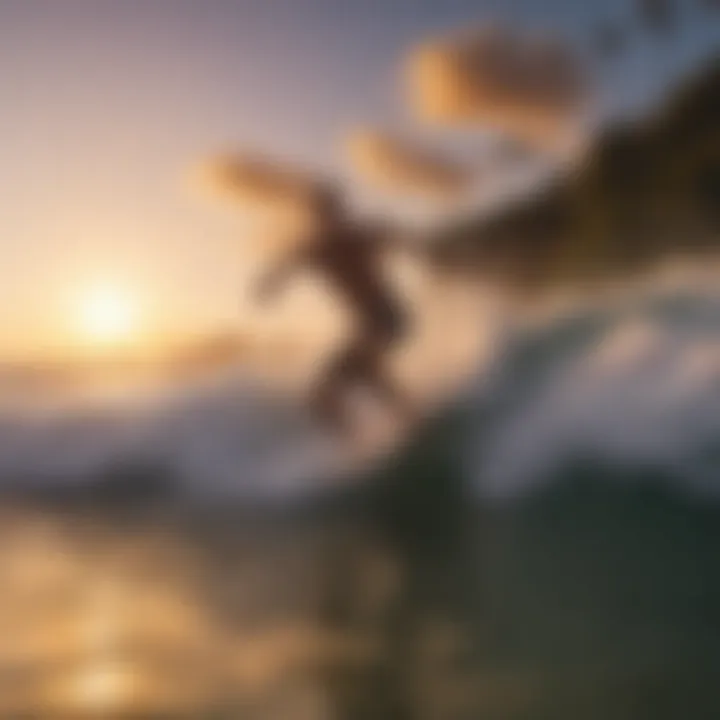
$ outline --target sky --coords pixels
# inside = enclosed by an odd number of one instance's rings
[[[627,0],[588,3],[571,0],[108,0],[0,0],[0,143],[2,162],[0,177],[0,301],[4,309],[0,353],[61,343],[72,335],[74,304],[95,285],[115,285],[132,295],[149,325],[163,333],[205,332],[217,327],[242,327],[241,296],[251,266],[233,220],[193,195],[186,180],[189,167],[212,152],[233,147],[251,147],[339,175],[360,198],[364,190],[349,177],[338,153],[338,141],[349,128],[368,122],[402,129],[410,123],[398,79],[398,68],[407,49],[427,38],[470,24],[499,21],[561,32],[582,45],[598,21],[630,19],[633,5]],[[601,96],[608,107],[632,107],[654,98],[719,43],[718,31],[686,0],[683,31],[672,41],[639,44],[629,56],[604,69],[600,78]]]

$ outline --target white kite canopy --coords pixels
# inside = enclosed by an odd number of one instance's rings
[[[201,168],[202,187],[214,196],[222,198],[252,222],[253,229],[245,238],[255,251],[263,255],[282,255],[294,251],[309,240],[317,220],[316,211],[318,200],[328,187],[327,179],[260,155],[240,152],[221,154],[205,162]]]
[[[301,203],[311,204],[313,199],[323,186],[323,181],[310,173],[301,171],[287,164],[282,164],[264,156],[240,153],[218,155],[204,164],[204,176],[212,188],[232,198],[235,202],[250,206]]]
[[[486,128],[541,146],[553,143],[573,125],[588,100],[589,87],[578,56],[568,45],[557,38],[523,34],[501,28],[486,27],[420,45],[410,56],[407,68],[407,78],[412,106],[420,119],[434,124]]]
[[[410,142],[404,138],[381,131],[361,128],[348,135],[345,145],[345,151],[358,175],[380,190],[399,195],[413,195],[435,200],[446,200],[456,197],[469,189],[473,178],[470,168],[425,147]]]

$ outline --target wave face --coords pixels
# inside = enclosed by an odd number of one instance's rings
[[[587,477],[615,480],[638,479],[667,482],[689,491],[712,495],[720,494],[720,295],[709,277],[689,273],[668,283],[658,276],[605,300],[557,317],[541,327],[515,337],[499,355],[483,399],[471,412],[469,468],[481,493],[506,499],[526,492],[540,484]]]
[[[210,496],[221,494],[253,495],[261,492],[276,494],[297,490],[298,477],[321,462],[322,450],[298,404],[273,396],[237,373],[212,382],[166,393],[140,402],[95,402],[90,408],[80,405],[35,409],[19,418],[16,410],[0,419],[0,475],[5,485],[22,489],[80,487],[108,481],[121,483],[139,476],[171,483],[175,490]]]
[[[590,473],[614,481],[642,475],[710,496],[720,492],[720,297],[716,275],[699,271],[652,276],[593,299],[573,300],[570,311],[557,308],[532,324],[498,311],[497,297],[485,293],[480,301],[484,314],[453,311],[453,337],[449,339],[447,318],[439,319],[434,330],[425,333],[424,348],[409,352],[403,362],[416,371],[415,388],[430,409],[434,390],[463,387],[464,421],[453,439],[467,475],[482,496],[506,499],[527,493],[541,485]],[[323,487],[345,460],[312,426],[299,393],[257,381],[246,368],[235,368],[211,379],[140,394],[141,401],[94,398],[93,402],[14,402],[0,405],[0,481],[4,487],[81,485],[155,468],[176,488],[203,497],[221,495],[295,497]],[[455,360],[443,366],[442,352],[471,334],[483,336],[474,344],[463,343],[465,356],[472,349],[473,365]]]

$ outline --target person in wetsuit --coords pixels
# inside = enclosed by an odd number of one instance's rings
[[[400,414],[405,415],[410,410],[407,402],[391,378],[385,364],[388,353],[407,333],[408,325],[404,308],[384,280],[381,266],[382,234],[362,227],[350,219],[337,192],[330,186],[318,190],[313,201],[313,210],[318,222],[311,240],[299,251],[261,277],[255,288],[256,300],[266,301],[276,294],[291,273],[302,268],[313,269],[323,274],[332,292],[349,309],[352,326],[349,341],[335,353],[322,371],[312,398],[312,406],[321,421],[334,431],[346,433],[351,429],[344,405],[350,390],[360,386],[369,391]]]

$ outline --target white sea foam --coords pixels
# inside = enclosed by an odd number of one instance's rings
[[[470,428],[471,470],[481,491],[496,497],[511,497],[548,480],[555,479],[579,460],[605,468],[609,477],[631,475],[634,469],[642,469],[694,489],[720,493],[720,296],[709,287],[676,281],[670,284],[637,286],[622,306],[612,304],[596,312],[555,319],[526,340],[521,349],[505,351],[505,372],[498,382],[502,392],[509,393],[518,381],[524,386],[514,403],[501,396],[497,413],[481,438]],[[551,359],[542,372],[530,360],[523,364],[521,360],[540,353]],[[520,364],[531,377],[523,377],[515,370]]]
[[[693,489],[720,490],[720,298],[705,268],[662,273],[594,297],[551,303],[531,320],[510,314],[499,292],[481,291],[435,279],[406,277],[406,288],[422,309],[415,340],[400,354],[397,370],[428,412],[453,393],[471,407],[465,433],[458,437],[458,453],[468,458],[468,472],[481,494],[510,498],[554,477],[579,457],[619,471],[634,467],[657,468]],[[85,483],[114,467],[153,464],[165,468],[181,487],[202,496],[270,494],[289,498],[319,487],[345,461],[314,427],[304,407],[304,394],[313,364],[312,347],[260,376],[256,367],[239,367],[190,383],[164,383],[152,392],[144,385],[141,392],[60,399],[48,393],[29,392],[25,405],[16,392],[11,403],[0,404],[0,482],[4,485]],[[278,366],[294,368],[292,382],[277,383]]]

